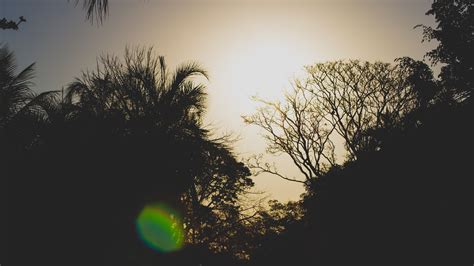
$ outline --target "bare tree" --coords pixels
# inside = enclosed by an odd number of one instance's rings
[[[417,103],[416,94],[406,78],[409,74],[406,68],[395,65],[379,62],[371,63],[352,60],[321,63],[306,67],[307,77],[294,82],[292,91],[286,94],[283,102],[272,102],[259,99],[254,99],[263,104],[254,115],[244,117],[245,123],[259,126],[265,132],[264,136],[268,144],[266,152],[270,154],[276,154],[283,153],[288,155],[304,177],[304,180],[285,176],[278,171],[274,165],[262,162],[262,156],[254,156],[251,160],[251,168],[258,174],[265,172],[278,176],[286,180],[307,184],[310,180],[324,175],[331,167],[336,165],[335,144],[336,138],[343,138],[347,160],[354,160],[366,152],[377,148],[377,141],[368,133],[373,130],[383,128],[389,128],[401,120],[403,116],[415,108]]]
[[[260,156],[254,156],[252,165],[257,174],[264,172],[276,175],[286,180],[303,183],[307,182],[313,178],[319,177],[332,166],[336,164],[335,153],[335,145],[330,137],[335,129],[335,126],[327,122],[328,118],[321,106],[317,104],[315,95],[305,87],[309,84],[303,84],[298,81],[294,85],[292,92],[285,95],[285,102],[271,102],[255,98],[255,99],[263,104],[254,115],[244,117],[244,121],[249,124],[253,124],[262,128],[266,133],[264,136],[268,143],[267,152],[271,154],[285,153],[290,157],[299,170],[304,176],[306,180],[301,180],[285,176],[277,171],[275,166],[268,163],[263,163]]]
[[[411,85],[407,81],[408,73],[406,69],[386,63],[379,62],[371,63],[352,60],[347,62],[340,61],[318,64],[306,68],[309,75],[306,87],[301,89],[310,91],[313,95],[316,103],[323,111],[327,122],[334,126],[335,130],[344,140],[349,160],[353,160],[363,153],[376,148],[367,132],[374,129],[389,127],[395,123],[400,121],[403,116],[414,108],[416,104],[416,96]]]

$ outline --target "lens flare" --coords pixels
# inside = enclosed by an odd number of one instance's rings
[[[182,222],[179,213],[166,205],[162,203],[156,203],[154,204],[146,205],[139,215],[136,221],[136,227],[139,237],[143,240],[146,245],[155,250],[163,253],[174,252],[182,248],[184,240],[184,232]]]

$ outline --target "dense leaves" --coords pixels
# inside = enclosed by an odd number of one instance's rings
[[[402,58],[397,65],[378,62],[372,63],[353,60],[321,63],[306,67],[307,77],[302,80],[296,80],[291,91],[286,94],[283,102],[272,102],[256,99],[263,104],[254,115],[244,117],[246,123],[256,125],[264,130],[267,143],[267,152],[271,154],[283,153],[289,156],[303,175],[304,181],[284,176],[279,171],[257,157],[251,163],[257,174],[263,172],[274,174],[287,180],[301,182],[307,185],[311,180],[321,177],[331,168],[338,165],[337,158],[345,157],[349,161],[357,159],[372,151],[380,149],[380,141],[371,134],[375,131],[387,130],[400,124],[406,115],[421,106],[427,106],[434,97],[434,82],[431,72],[426,64],[407,58]],[[341,138],[344,142],[345,152],[336,154],[336,145],[341,142]]]
[[[431,9],[425,14],[434,16],[437,23],[436,28],[423,26],[423,32],[424,40],[428,41],[435,40],[439,42],[438,46],[427,54],[434,64],[438,63],[442,63],[440,77],[445,89],[456,94],[457,98],[462,100],[471,96],[474,85],[474,60],[472,51],[474,50],[474,3],[470,0],[438,0],[433,2]]]
[[[472,118],[473,110],[470,96],[472,89],[472,1],[435,1],[427,14],[435,15],[438,25],[436,29],[424,27],[425,40],[436,39],[441,44],[427,55],[435,62],[444,63],[439,80],[434,80],[432,71],[425,63],[405,57],[397,60],[399,68],[403,70],[401,78],[397,83],[408,89],[411,101],[407,109],[394,109],[388,120],[381,120],[382,124],[373,123],[376,119],[361,119],[366,127],[362,132],[364,137],[377,144],[375,149],[367,149],[363,156],[358,155],[341,165],[335,165],[318,178],[310,180],[302,205],[305,211],[304,223],[285,229],[278,238],[265,244],[261,249],[268,253],[255,253],[254,262],[258,263],[363,264],[401,264],[405,263],[454,265],[472,263],[472,219],[473,215],[472,200],[473,177],[472,158],[473,135]],[[318,82],[320,90],[328,101],[316,103],[321,108],[332,108],[330,114],[345,113],[337,120],[342,131],[349,136],[356,136],[351,129],[352,117],[363,117],[364,111],[350,115],[352,110],[365,110],[363,97],[352,103],[348,99],[350,94],[359,95],[361,90],[349,83],[339,89],[340,78],[345,76],[339,74],[334,78],[323,72],[320,80],[330,79],[328,83]],[[309,97],[291,98],[290,106],[305,106],[304,112],[313,112],[318,109],[306,107]],[[347,149],[347,143],[361,138],[345,138]],[[398,90],[391,89],[390,93],[398,94]],[[288,117],[295,117],[294,113],[289,112]],[[357,86],[365,83],[354,82]],[[369,104],[370,108],[378,105]]]
[[[206,106],[205,86],[194,77],[207,78],[207,73],[196,63],[183,64],[169,73],[163,57],[156,57],[151,49],[126,49],[124,59],[109,54],[99,58],[97,69],[83,73],[64,90],[36,94],[32,92],[33,64],[22,70],[17,70],[12,52],[5,46],[0,46],[0,150],[2,203],[7,203],[7,218],[0,221],[8,231],[1,239],[2,262],[17,264],[101,264],[165,265],[302,264],[441,264],[448,265],[472,263],[472,179],[473,175],[472,160],[472,41],[473,31],[472,0],[436,0],[427,14],[436,16],[437,28],[423,27],[425,40],[438,40],[439,46],[427,54],[433,63],[443,63],[439,79],[433,78],[433,71],[423,62],[405,56],[396,60],[396,64],[362,62],[354,60],[321,63],[307,67],[307,78],[295,82],[293,90],[280,103],[261,100],[263,107],[254,115],[245,117],[245,121],[265,129],[269,154],[285,153],[290,156],[304,178],[287,177],[257,155],[252,162],[254,173],[267,172],[288,180],[304,183],[306,190],[300,201],[284,203],[272,200],[265,204],[263,198],[252,199],[250,170],[233,154],[228,136],[218,138],[201,124]],[[184,224],[172,224],[185,232],[185,249],[173,254],[157,254],[138,239],[135,230],[135,220],[143,207],[156,202],[165,203],[183,216]],[[89,20],[101,21],[107,12],[108,1],[83,1]],[[19,23],[0,20],[2,28],[16,29]],[[342,155],[334,153],[338,142],[345,150]]]
[[[21,15],[18,22],[12,21],[14,20],[9,20],[5,18],[0,19],[0,29],[3,30],[9,30],[9,29],[13,30],[17,30],[19,29],[19,25],[23,22],[26,22],[26,19],[22,16]]]
[[[32,97],[28,81],[30,68],[15,76],[12,54],[8,52],[2,52],[4,80],[7,84],[2,91],[6,103],[2,129],[6,132],[1,140],[19,147],[1,151],[8,154],[7,171],[9,190],[17,193],[9,195],[10,234],[8,252],[12,262],[59,262],[74,258],[76,262],[87,263],[93,260],[102,263],[120,262],[137,263],[173,259],[173,256],[162,256],[145,247],[135,234],[134,225],[137,215],[146,204],[163,201],[185,215],[184,229],[188,235],[188,244],[200,244],[204,249],[198,252],[190,245],[181,260],[204,258],[210,251],[221,252],[215,246],[225,244],[225,239],[205,233],[211,228],[216,232],[235,230],[233,222],[241,220],[241,209],[238,201],[253,185],[247,168],[235,158],[225,140],[212,138],[208,130],[200,126],[205,106],[205,86],[191,81],[193,76],[206,76],[206,72],[194,63],[179,66],[175,72],[169,74],[163,57],[155,57],[151,49],[134,49],[126,49],[124,61],[115,56],[105,56],[100,59],[97,70],[85,73],[82,77],[71,83],[65,91],[45,93]],[[24,257],[25,237],[34,249],[28,249],[30,256]],[[18,143],[18,128],[30,133]],[[25,110],[23,117],[13,120],[21,110]],[[39,208],[29,209],[32,199]],[[200,236],[199,241],[194,241],[196,235]]]

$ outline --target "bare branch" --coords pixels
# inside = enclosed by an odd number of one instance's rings
[[[246,123],[259,126],[264,132],[263,136],[267,141],[267,154],[287,154],[305,178],[303,180],[288,177],[280,173],[275,166],[261,161],[262,156],[254,156],[250,164],[257,174],[265,172],[279,177],[285,180],[306,184],[312,179],[320,177],[326,173],[330,168],[337,165],[336,160],[334,138],[338,135],[343,138],[348,160],[354,160],[366,152],[372,150],[377,150],[377,142],[369,132],[375,129],[388,129],[402,119],[404,115],[413,110],[416,104],[416,96],[410,86],[405,81],[407,74],[402,67],[380,62],[371,63],[353,60],[322,63],[306,67],[308,75],[306,79],[295,81],[291,91],[285,94],[284,101],[272,102],[257,98],[253,99],[262,104],[253,115],[243,117]]]
[[[248,167],[252,170],[254,170],[253,174],[256,176],[261,175],[259,174],[266,173],[271,174],[279,177],[285,180],[298,183],[307,184],[307,181],[297,180],[299,179],[294,178],[290,178],[282,174],[277,171],[275,165],[270,165],[269,163],[265,163],[261,162],[263,155],[258,155],[260,156],[254,156],[250,159],[247,162]]]

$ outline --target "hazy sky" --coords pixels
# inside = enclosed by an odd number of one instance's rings
[[[245,157],[264,151],[265,145],[257,128],[244,125],[240,115],[251,114],[256,106],[249,98],[254,95],[272,99],[278,98],[295,75],[301,74],[303,66],[328,60],[345,59],[377,60],[391,62],[398,57],[407,55],[419,60],[434,44],[421,44],[421,30],[412,28],[418,24],[433,24],[433,18],[424,15],[431,5],[432,0],[319,0],[152,0],[110,0],[110,13],[104,24],[99,27],[84,21],[84,12],[66,0],[0,0],[0,18],[16,19],[22,15],[28,20],[18,31],[0,31],[0,42],[6,42],[15,53],[21,67],[37,62],[35,83],[38,91],[55,90],[65,86],[84,70],[94,68],[96,64],[96,56],[106,53],[122,55],[125,47],[137,45],[154,46],[158,53],[165,56],[170,67],[192,60],[200,63],[210,73],[208,107],[206,121],[221,132],[232,132],[242,139],[234,145],[238,156]],[[262,176],[255,178],[257,189],[269,192],[273,198],[281,200],[296,199],[303,190],[300,185],[281,180],[276,177]],[[280,168],[289,175],[299,174],[286,157],[274,159]]]

